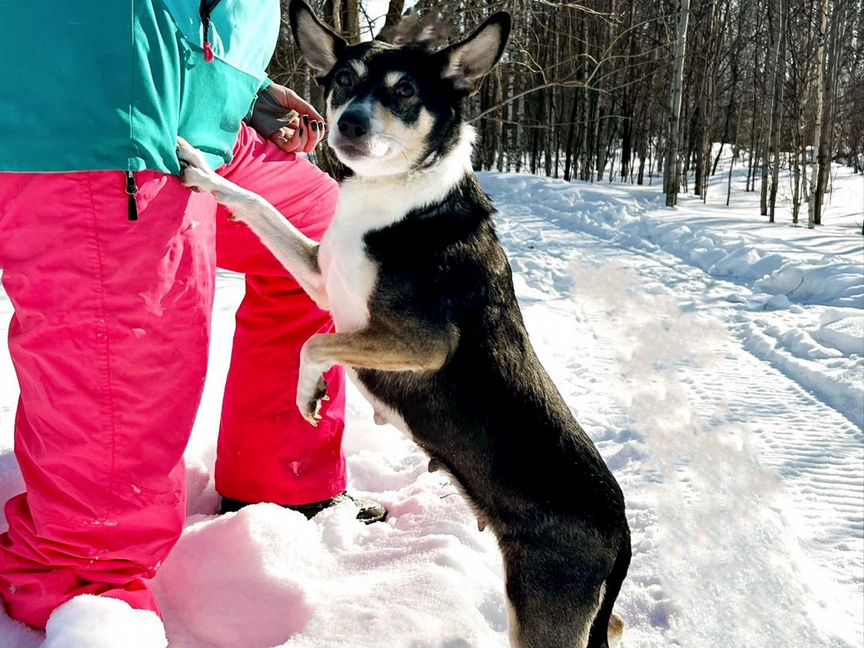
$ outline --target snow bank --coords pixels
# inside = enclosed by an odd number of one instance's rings
[[[166,648],[167,642],[164,626],[155,612],[133,609],[125,602],[117,599],[88,595],[79,595],[54,610],[47,623],[45,640],[40,648]]]
[[[506,620],[500,559],[491,534],[481,534],[467,506],[440,475],[428,474],[425,458],[415,449],[405,457],[406,444],[397,437],[389,437],[391,452],[398,447],[400,457],[394,471],[386,456],[378,455],[375,469],[366,463],[369,450],[352,459],[352,484],[357,488],[373,483],[386,490],[378,475],[385,475],[390,487],[408,486],[378,497],[390,506],[389,522],[367,526],[356,523],[354,508],[348,504],[320,513],[312,522],[299,514],[271,504],[254,505],[224,516],[193,515],[181,539],[154,580],[154,588],[165,613],[171,645],[204,648],[266,648],[273,645],[299,648],[349,645],[353,647],[498,646],[506,645]],[[373,433],[371,423],[359,422],[351,427],[362,436]],[[395,433],[391,428],[383,432],[385,438]]]
[[[852,209],[861,208],[860,177],[849,177],[846,170],[839,168],[834,211],[825,214],[826,225],[815,231],[779,223],[771,225],[759,213],[752,194],[736,193],[735,199],[742,202],[729,208],[717,204],[705,205],[693,196],[681,195],[677,209],[663,207],[663,196],[657,187],[605,184],[568,183],[524,174],[482,174],[484,186],[493,194],[513,202],[519,201],[523,210],[529,204],[532,212],[557,225],[582,231],[634,248],[653,250],[659,248],[719,278],[730,279],[771,295],[782,294],[795,303],[864,308],[864,245],[860,236],[844,219],[841,225],[832,224],[833,214],[846,208],[844,198]],[[716,184],[720,177],[716,176],[711,180]]]
[[[825,345],[838,350],[847,355],[853,355],[864,356],[864,315],[857,312],[846,314],[839,310],[829,309],[824,312],[820,319],[820,328],[814,332],[814,337]]]

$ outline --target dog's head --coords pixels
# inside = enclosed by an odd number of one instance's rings
[[[436,156],[445,154],[457,144],[462,130],[461,104],[502,56],[511,27],[510,15],[504,12],[495,14],[466,39],[436,52],[421,45],[410,44],[398,47],[378,41],[351,45],[321,23],[303,0],[294,0],[289,7],[290,24],[296,41],[304,57],[325,89],[326,115],[330,130],[328,142],[340,160],[358,175],[379,176],[403,173],[419,167]]]

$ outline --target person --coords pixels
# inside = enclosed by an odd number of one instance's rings
[[[56,632],[67,626],[58,619],[79,618],[78,626],[97,625],[103,609],[149,612],[150,624],[159,610],[148,583],[180,535],[185,513],[183,454],[201,396],[206,370],[216,266],[245,273],[246,295],[236,314],[236,333],[224,397],[217,452],[216,483],[226,512],[257,501],[298,507],[308,516],[347,497],[345,463],[341,448],[345,414],[344,374],[336,368],[327,377],[331,398],[316,429],[304,421],[293,405],[301,345],[312,335],[333,326],[256,237],[206,195],[192,192],[180,183],[175,147],[178,134],[206,153],[211,165],[232,181],[266,198],[308,236],[320,239],[335,213],[337,184],[298,153],[312,151],[325,132],[322,116],[290,89],[268,82],[265,73],[280,30],[279,0],[130,0],[126,2],[27,3],[0,0],[0,223],[0,262],[3,284],[15,309],[8,340],[21,391],[15,422],[15,452],[27,490],[5,504],[8,531],[0,537],[0,594],[10,617],[42,629],[56,607]],[[273,123],[263,135],[242,121],[256,98],[300,113],[297,121]],[[381,505],[359,501],[359,516],[369,523],[386,515]],[[61,645],[73,635],[54,635],[49,624],[46,645]]]

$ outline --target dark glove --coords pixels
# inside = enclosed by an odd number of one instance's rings
[[[296,131],[299,126],[299,113],[295,110],[286,109],[274,99],[266,87],[259,91],[251,114],[248,120],[249,124],[264,138],[270,139],[273,134],[283,128],[287,128]]]
[[[290,89],[277,84],[273,84],[259,92],[252,113],[248,120],[251,126],[260,134],[287,152],[311,153],[325,135],[325,127],[324,120],[314,107]]]

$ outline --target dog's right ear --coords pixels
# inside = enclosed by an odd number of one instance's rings
[[[305,60],[315,72],[318,79],[325,77],[332,69],[337,61],[339,56],[347,45],[346,41],[320,22],[310,7],[302,0],[292,0],[289,6],[289,16],[290,24],[294,38]]]
[[[492,68],[503,55],[511,29],[512,22],[510,14],[506,12],[499,12],[490,17],[473,33],[462,41],[439,51],[435,56],[443,60],[442,78],[451,80],[455,89],[467,93],[474,92],[480,81]]]

